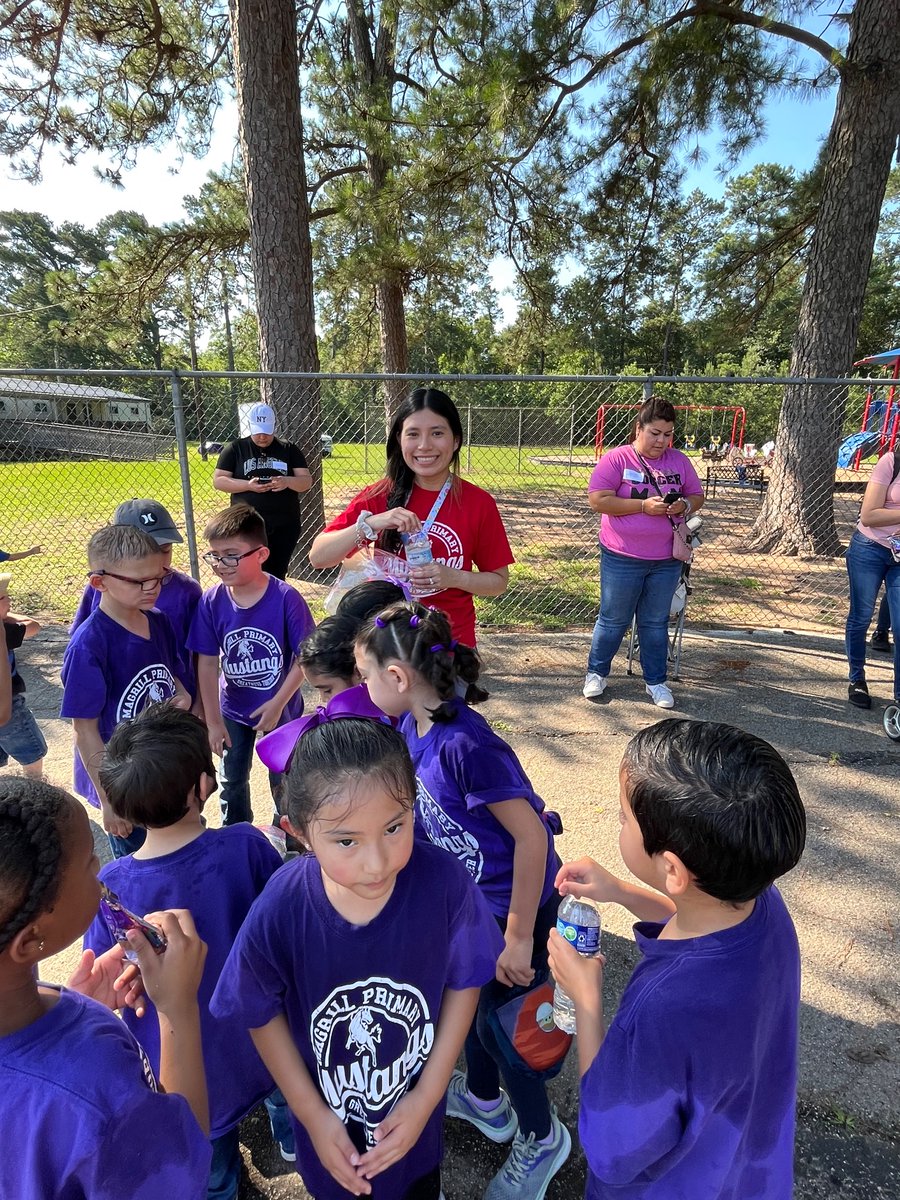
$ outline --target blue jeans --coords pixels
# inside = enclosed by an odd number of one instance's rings
[[[289,1107],[280,1089],[276,1088],[264,1101],[268,1114],[273,1140],[290,1153],[295,1151],[295,1140]]]
[[[600,580],[600,610],[595,624],[587,671],[605,677],[610,674],[612,661],[632,620],[636,619],[642,673],[647,685],[665,683],[667,674],[669,611],[681,574],[682,564],[678,559],[646,560],[624,556],[601,547]]]
[[[222,760],[220,802],[224,826],[243,822],[252,822],[253,816],[251,804],[249,779],[256,739],[256,732],[252,727],[224,717],[224,723],[231,743],[230,747],[225,746]],[[269,771],[269,779],[273,797],[282,775]]]
[[[524,1138],[533,1132],[537,1138],[546,1137],[551,1127],[550,1106],[544,1079],[536,1076],[535,1072],[524,1064],[519,1069],[503,1054],[489,1021],[489,1013],[529,989],[507,987],[495,979],[482,986],[475,1018],[465,1041],[467,1086],[474,1096],[484,1100],[495,1099],[499,1094],[501,1077],[505,1086]],[[540,981],[548,975],[548,932],[555,927],[561,897],[554,890],[538,911],[535,921],[532,965]],[[501,930],[505,930],[506,921],[497,918]]]
[[[849,580],[850,603],[845,632],[846,651],[849,667],[849,681],[865,679],[866,639],[878,593],[883,581],[890,614],[890,623],[894,631],[900,630],[900,563],[896,563],[889,549],[857,532],[853,534],[845,556]],[[894,677],[893,690],[894,698],[900,698],[900,647],[895,636],[893,655]]]
[[[6,766],[11,757],[23,767],[39,763],[47,753],[47,743],[27,703],[25,692],[13,696],[10,720],[4,725],[0,726],[0,767]]]
[[[239,1126],[220,1136],[211,1140],[212,1156],[207,1194],[207,1200],[237,1200],[241,1169],[241,1159],[239,1139]]]

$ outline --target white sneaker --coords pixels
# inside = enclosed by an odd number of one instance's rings
[[[608,678],[593,672],[588,672],[585,679],[582,693],[585,698],[590,699],[596,698],[602,695],[607,686]]]
[[[674,695],[665,683],[651,685],[646,685],[646,691],[651,697],[654,704],[659,707],[665,709],[672,709],[675,705]]]

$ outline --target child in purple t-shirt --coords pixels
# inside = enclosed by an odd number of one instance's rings
[[[158,956],[137,929],[127,936],[138,957],[145,992],[154,1001],[164,1049],[159,1072],[161,1091],[146,1058],[125,1025],[103,1005],[127,994],[129,987],[117,991],[115,977],[122,965],[121,949],[91,963],[86,959],[71,983],[96,999],[37,982],[38,962],[59,953],[82,935],[98,909],[100,894],[92,831],[83,806],[62,790],[42,781],[7,777],[0,782],[0,1122],[5,1150],[0,1157],[0,1196],[26,1200],[58,1200],[81,1195],[96,1200],[161,1200],[203,1200],[209,1169],[208,1114],[196,996],[205,952],[188,913],[153,912],[149,918],[165,932],[166,952]]]
[[[385,580],[370,580],[348,589],[343,596],[334,615],[324,619],[303,643],[298,658],[306,679],[319,693],[320,703],[327,704],[330,699],[360,682],[355,660],[354,646],[357,633],[366,620],[390,605],[404,598],[403,590],[397,585]]]
[[[639,918],[634,931],[642,955],[605,1036],[603,1029],[603,958],[582,958],[556,931],[550,934],[550,963],[555,977],[575,1003],[581,1084],[580,1134],[588,1165],[588,1200],[670,1200],[674,1197],[715,1197],[730,1200],[790,1200],[792,1193],[800,967],[796,933],[774,880],[797,865],[804,848],[805,812],[789,767],[768,743],[728,725],[669,719],[645,729],[629,741],[620,771],[620,850],[626,866],[647,888],[619,880],[588,858],[563,866],[557,879],[561,893],[621,904]]]
[[[496,1010],[547,978],[547,937],[556,920],[559,898],[553,885],[558,866],[552,835],[561,830],[557,814],[548,814],[512,750],[458,694],[464,687],[470,704],[488,698],[476,685],[480,666],[476,651],[453,640],[449,621],[441,611],[402,602],[389,607],[364,628],[357,641],[357,664],[373,702],[389,716],[403,716],[400,727],[409,747],[417,775],[417,831],[463,863],[485,897],[505,939],[493,979],[481,991],[477,1019],[466,1040],[466,1075],[456,1071],[450,1083],[447,1115],[468,1121],[495,1142],[512,1141],[511,1154],[485,1192],[485,1200],[540,1197],[569,1155],[572,1139],[549,1105],[545,1079],[524,1062],[512,1045],[503,1045],[496,1035]]]
[[[174,698],[185,709],[191,704],[182,679],[183,663],[170,621],[155,608],[167,575],[158,545],[149,535],[131,526],[107,526],[92,537],[88,546],[90,584],[102,594],[99,605],[77,630],[65,650],[62,669],[63,697],[60,715],[72,719],[76,748],[74,770],[75,790],[96,807],[99,803],[114,856],[129,853],[143,843],[143,830],[133,831],[130,823],[114,815],[97,776],[103,748],[119,721],[131,719],[148,704]]]
[[[269,732],[284,721],[299,716],[304,706],[299,691],[304,672],[294,659],[303,640],[315,625],[305,601],[293,587],[262,570],[267,557],[266,528],[261,516],[246,504],[238,504],[219,513],[209,521],[204,534],[212,549],[204,557],[222,581],[205,592],[195,613],[187,647],[198,655],[198,683],[213,754],[222,755],[222,789],[220,800],[225,826],[252,819],[249,780],[256,734]],[[271,779],[274,795],[278,779]]]
[[[315,1200],[348,1200],[348,1195],[370,1195],[382,1200],[439,1200],[444,1094],[484,982],[491,977],[502,942],[485,903],[461,866],[442,851],[413,840],[414,772],[402,737],[387,724],[346,716],[311,728],[295,747],[287,779],[288,813],[283,824],[312,851],[281,868],[250,912],[223,971],[210,1008],[215,1017],[243,1020],[293,1112],[299,1172]]]
[[[198,717],[165,704],[148,707],[132,721],[120,725],[108,743],[99,774],[113,811],[148,832],[142,848],[101,868],[100,879],[128,909],[139,914],[165,907],[189,909],[208,949],[199,995],[204,1060],[208,1086],[213,1156],[208,1193],[219,1200],[232,1200],[237,1195],[240,1173],[239,1122],[274,1089],[271,1077],[259,1057],[243,1023],[211,1019],[208,1005],[222,968],[249,909],[283,860],[260,831],[246,824],[223,829],[205,829],[201,815],[206,798],[216,789],[215,774],[205,727]],[[122,1016],[157,1072],[160,1058],[160,1044],[155,1020],[136,1019],[127,1009]],[[101,913],[85,935],[85,946],[99,953],[116,943]],[[293,1160],[293,1137],[285,1114],[281,1124],[281,1153]]]
[[[184,658],[182,680],[194,703],[197,698],[194,656],[186,651],[186,645],[192,619],[202,592],[200,584],[190,576],[171,567],[173,545],[184,541],[168,511],[162,504],[151,499],[133,499],[124,502],[117,507],[111,519],[111,525],[131,525],[149,534],[157,544],[167,576],[165,583],[159,594],[155,607],[169,618],[175,634],[177,647]],[[99,604],[101,593],[87,583],[69,630],[70,637]]]

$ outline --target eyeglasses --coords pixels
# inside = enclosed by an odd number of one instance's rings
[[[247,557],[263,547],[259,546],[240,554],[231,554],[219,555],[213,552],[208,552],[202,555],[203,561],[212,567],[222,567],[228,569],[237,567],[241,560]]]
[[[150,593],[169,583],[172,572],[167,570],[162,575],[140,579],[125,576],[105,570],[88,571],[88,576],[104,576],[113,578],[130,584],[139,587],[142,593]]]

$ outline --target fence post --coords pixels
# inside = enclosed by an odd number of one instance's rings
[[[180,376],[177,371],[172,371],[172,400],[177,450],[179,461],[185,522],[185,532],[187,540],[191,573],[193,578],[199,581],[199,566],[193,508],[183,396]]]
[[[467,431],[466,435],[467,453],[467,473],[471,472],[472,419],[472,406],[471,403],[467,406]]]
[[[648,379],[643,382],[643,399],[646,401],[652,397],[654,389],[654,379]]]
[[[367,399],[364,393],[364,409],[363,413],[364,427],[364,469],[368,475],[369,461],[368,463],[369,454],[368,407],[369,407]]]
[[[569,442],[568,463],[567,474],[571,476],[572,470],[572,462],[574,438],[575,418],[575,407],[573,404],[570,409],[570,419]]]
[[[522,454],[523,428],[523,411],[521,407],[518,408],[518,423],[517,446],[517,472],[521,474]]]

